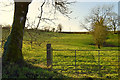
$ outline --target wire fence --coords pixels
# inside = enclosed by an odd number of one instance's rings
[[[86,74],[93,75],[93,74],[101,76],[107,75],[118,76],[120,72],[120,57],[119,52],[120,50],[99,50],[101,49],[97,50],[78,50],[66,49],[68,50],[62,49],[54,49],[50,48],[49,50],[52,55],[51,62],[52,67],[50,67],[54,70],[56,70],[62,73],[71,74]]]

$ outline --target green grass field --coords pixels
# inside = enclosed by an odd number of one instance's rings
[[[29,31],[32,36],[31,38],[28,33],[26,31],[24,32],[23,51],[24,58],[26,62],[31,64],[31,65],[39,67],[32,70],[30,68],[26,67],[24,67],[22,71],[20,68],[21,74],[22,75],[18,77],[26,77],[22,72],[23,71],[24,73],[28,73],[29,72],[35,75],[35,74],[39,75],[42,72],[46,72],[44,73],[46,74],[41,76],[43,77],[47,76],[48,77],[58,75],[58,78],[65,76],[72,78],[79,78],[88,77],[97,78],[108,79],[108,80],[112,78],[112,80],[118,79],[118,56],[118,51],[101,51],[100,54],[100,65],[104,65],[102,66],[101,67],[100,73],[98,76],[99,71],[98,60],[98,51],[77,51],[76,54],[76,65],[80,65],[76,67],[76,69],[84,69],[82,70],[78,70],[75,72],[75,56],[75,51],[69,51],[69,49],[74,50],[94,50],[98,49],[96,45],[94,45],[94,41],[92,35],[88,34],[71,34],[59,33],[47,32],[43,32],[37,31],[37,33],[33,30],[29,30]],[[55,72],[45,70],[43,69],[47,69],[46,64],[47,59],[46,58],[46,46],[47,44],[51,44],[53,49],[63,49],[67,51],[53,51],[53,65],[57,65],[58,66],[53,66],[53,71],[55,70],[58,73],[53,73]],[[110,33],[106,42],[106,45],[100,48],[103,50],[118,49],[118,35],[116,34],[112,34]],[[9,31],[10,30],[4,29],[2,32],[3,37],[2,38],[3,40],[7,38]],[[105,65],[117,65],[115,66],[103,66]],[[32,38],[32,46],[30,41]],[[4,77],[8,77],[8,75],[4,75]],[[66,66],[68,65],[73,65],[71,66]],[[39,78],[40,78],[40,76],[36,76]],[[85,66],[86,65],[90,65],[89,66]],[[60,70],[58,69],[62,69],[62,71]],[[33,77],[35,76],[31,76],[29,77]],[[81,65],[85,65],[83,66]],[[57,69],[59,70],[56,70]],[[83,74],[84,73],[86,74]],[[49,73],[49,76],[48,75]],[[64,76],[61,76],[62,75]]]

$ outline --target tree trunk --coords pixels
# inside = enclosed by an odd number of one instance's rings
[[[100,44],[98,44],[98,48],[100,49]]]
[[[26,16],[28,11],[28,5],[31,3],[29,2],[15,2],[14,18],[14,20],[12,25],[12,29],[10,35],[9,35],[7,40],[4,46],[4,51],[2,57],[3,61],[8,62],[16,62],[14,63],[19,62],[23,61],[22,48],[23,34],[26,20]]]
[[[116,32],[116,26],[114,21],[111,23],[113,23],[114,35]]]
[[[114,35],[116,32],[116,27],[114,25]]]

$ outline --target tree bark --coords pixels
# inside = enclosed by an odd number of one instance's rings
[[[4,46],[4,51],[2,57],[3,63],[4,61],[7,62],[5,61],[10,62],[16,62],[14,63],[23,61],[22,48],[23,35],[24,31],[25,24],[26,20],[26,16],[28,11],[28,5],[31,3],[29,2],[15,2],[14,18],[14,20],[12,25],[12,29],[10,35],[9,35],[7,40]]]
[[[116,26],[114,26],[114,35],[116,32]]]
[[[113,23],[114,34],[116,33],[116,26],[114,21],[113,19],[112,25]]]

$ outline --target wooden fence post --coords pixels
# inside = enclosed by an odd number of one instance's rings
[[[53,60],[52,51],[51,44],[47,44],[47,67],[50,67],[48,66],[52,67],[52,58]]]
[[[98,61],[99,73],[97,73],[101,76],[102,76],[100,72],[101,70],[100,59],[100,50],[98,50]]]
[[[75,73],[76,71],[76,49],[75,51]]]

